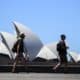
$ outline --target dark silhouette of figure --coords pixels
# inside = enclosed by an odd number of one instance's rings
[[[61,39],[57,45],[57,50],[60,58],[59,62],[53,69],[55,70],[60,67],[60,65],[64,64],[64,67],[67,67],[67,52],[68,46],[67,48],[65,41],[66,37],[63,33],[61,36]]]
[[[12,49],[13,52],[16,52],[16,57],[13,65],[12,72],[16,71],[15,70],[16,64],[19,62],[17,61],[21,61],[23,64],[25,62],[26,64],[26,57],[25,59],[23,55],[24,51],[24,45],[23,41],[25,37],[26,36],[22,33],[21,33],[18,40],[17,40]]]

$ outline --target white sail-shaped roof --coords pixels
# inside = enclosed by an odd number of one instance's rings
[[[57,57],[59,60],[59,56],[56,48],[57,44],[57,42],[53,42],[55,43],[51,43],[46,45]]]
[[[2,32],[0,33],[2,40],[3,44],[4,43],[7,48],[9,52],[13,59],[13,57],[14,57],[11,49],[12,49],[13,46],[17,39],[16,40],[16,36],[15,36],[10,33],[6,32]]]
[[[74,52],[70,52],[69,51],[70,57],[71,55],[75,62],[76,62],[80,61],[80,55],[78,53]]]
[[[8,55],[11,59],[10,51],[9,53],[9,51],[4,44],[0,41],[0,54]]]
[[[6,41],[9,46],[9,47],[11,50],[13,46],[17,39],[15,38],[17,37],[12,34],[7,32],[0,32],[2,34]]]
[[[39,38],[29,29],[25,26],[17,22],[13,22],[14,24],[15,29],[18,37],[19,33],[24,33],[26,36],[24,41],[25,47],[28,51],[28,53],[31,61],[32,60],[33,60],[39,52],[43,45]]]
[[[57,59],[57,57],[48,47],[44,46],[40,51],[36,57],[38,57],[48,60]]]
[[[80,54],[78,54],[78,59],[77,59],[80,63]]]
[[[48,44],[47,47],[56,55],[58,59],[60,59],[58,53],[57,48],[56,50],[57,45],[57,42],[53,42],[55,43]],[[72,52],[68,51],[67,58],[69,62],[71,57],[75,62],[79,61],[77,60],[78,58],[78,54],[77,54],[74,52]]]

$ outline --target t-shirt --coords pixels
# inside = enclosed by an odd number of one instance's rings
[[[67,52],[67,48],[65,42],[66,41],[60,41],[57,45],[57,51],[62,53],[66,53]]]
[[[17,53],[17,48],[19,44],[19,53],[23,53],[24,51],[24,46],[23,39],[18,39],[14,45],[12,49],[12,51]]]

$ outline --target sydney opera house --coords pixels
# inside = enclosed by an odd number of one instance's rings
[[[6,65],[11,63],[11,61],[15,59],[16,55],[17,54],[12,52],[12,48],[17,39],[17,37],[20,33],[24,33],[26,36],[24,40],[25,55],[26,54],[30,55],[29,56],[29,61],[32,62],[39,62],[52,61],[50,62],[58,61],[59,59],[58,53],[56,49],[56,46],[57,42],[55,42],[48,44],[44,45],[37,35],[33,33],[30,29],[22,24],[17,22],[13,22],[14,29],[14,33],[12,34],[13,33],[4,32],[0,32],[0,65]],[[71,51],[68,51],[68,61],[74,63],[72,62],[78,63],[80,60],[80,55],[75,52]]]

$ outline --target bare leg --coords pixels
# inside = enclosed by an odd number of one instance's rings
[[[12,70],[13,73],[15,70],[15,69],[17,62],[14,62]]]
[[[60,61],[56,66],[53,67],[53,70],[55,70],[61,65]]]
[[[15,61],[13,65],[12,72],[14,72],[15,71],[16,65],[18,62],[18,56],[17,54]]]

